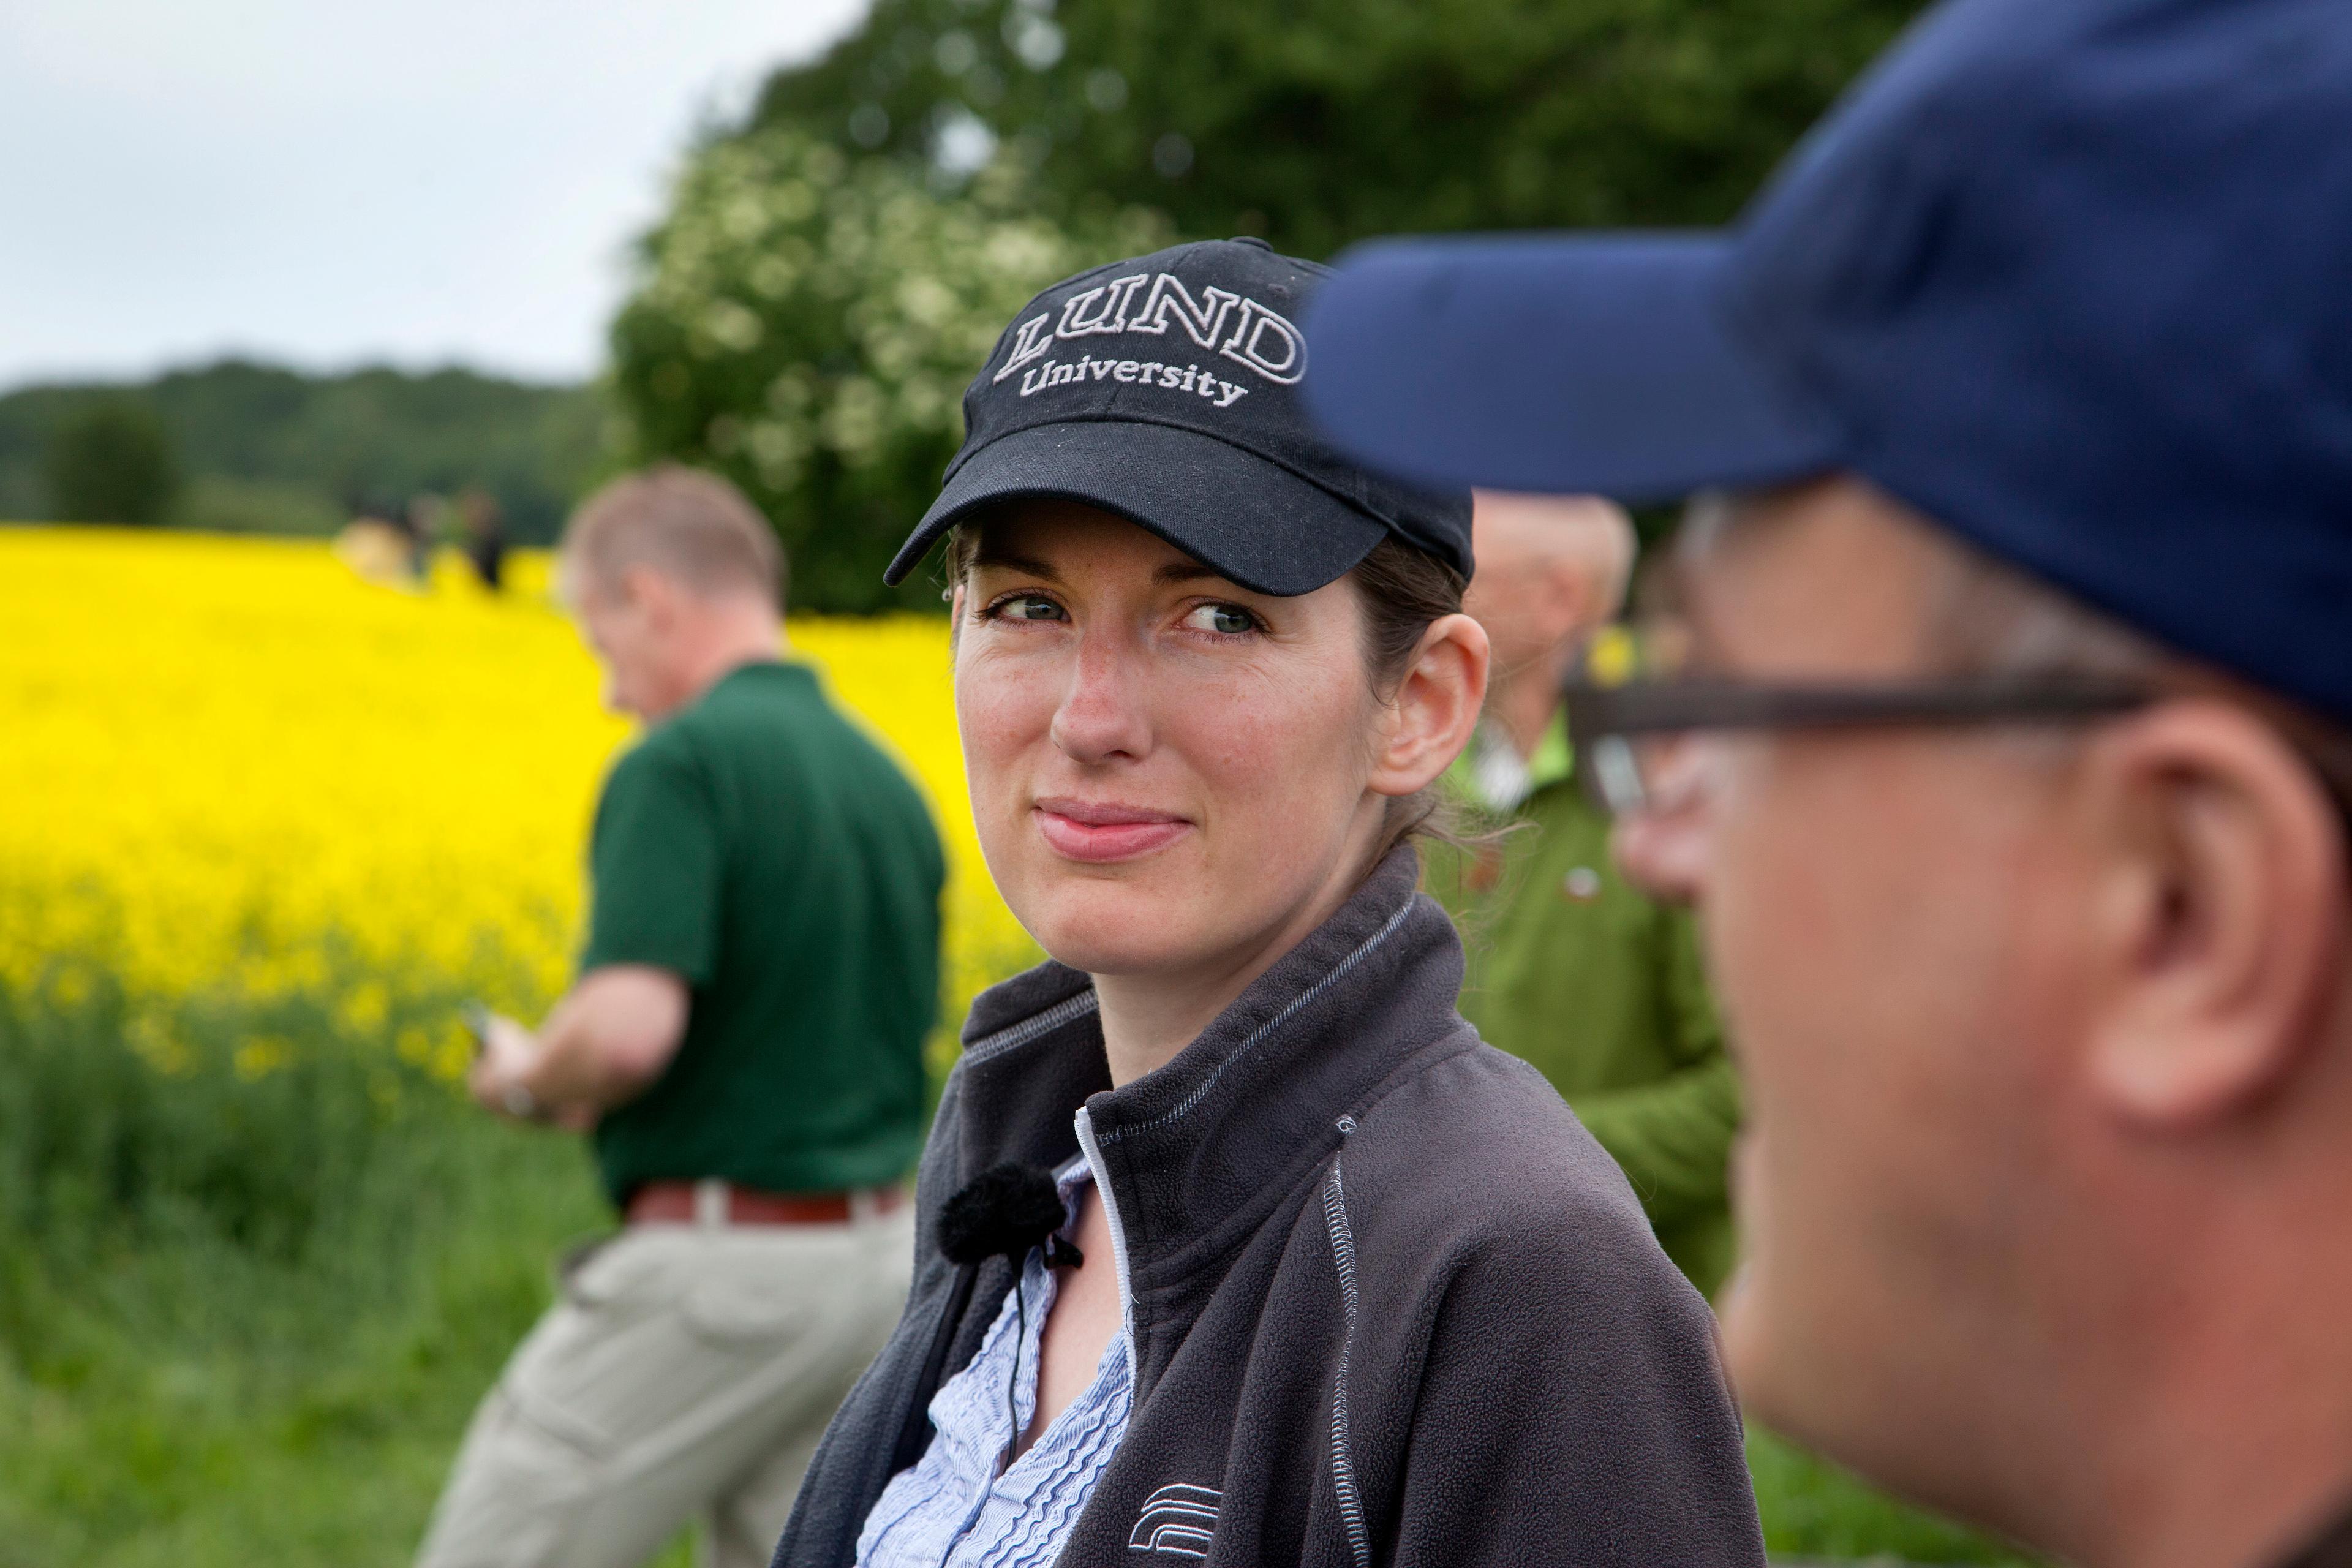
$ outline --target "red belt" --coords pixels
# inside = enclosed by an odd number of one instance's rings
[[[903,1192],[896,1185],[868,1189],[863,1194],[843,1193],[792,1194],[772,1194],[724,1184],[719,1189],[724,1204],[714,1204],[712,1217],[735,1226],[845,1224],[856,1216],[859,1196],[871,1197],[871,1213],[885,1214],[898,1208],[905,1201]],[[706,1214],[698,1197],[699,1183],[668,1181],[649,1183],[637,1189],[627,1205],[625,1217],[628,1224],[667,1223],[698,1223]]]

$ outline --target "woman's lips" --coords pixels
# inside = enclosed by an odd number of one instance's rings
[[[1066,858],[1089,863],[1109,863],[1139,858],[1158,851],[1190,831],[1192,823],[1173,815],[1124,805],[1055,797],[1036,801],[1032,812],[1048,847]]]

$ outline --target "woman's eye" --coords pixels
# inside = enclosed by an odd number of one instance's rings
[[[1213,603],[1199,605],[1188,614],[1185,624],[1193,629],[1225,635],[1243,635],[1257,630],[1259,626],[1256,617],[1245,609],[1235,605]]]
[[[1039,595],[1021,595],[1000,601],[993,611],[1000,617],[1018,621],[1053,621],[1066,618],[1062,607],[1051,598]]]

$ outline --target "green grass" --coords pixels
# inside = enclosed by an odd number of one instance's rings
[[[76,1001],[0,994],[0,1568],[122,1568],[267,1563],[360,1568],[408,1562],[471,1407],[551,1295],[549,1258],[562,1242],[607,1224],[577,1140],[498,1125],[379,1041],[341,1038],[320,1010],[191,1005],[172,1020],[183,1061],[163,1073],[126,1043],[122,1003],[101,984]],[[295,1042],[293,1063],[255,1079],[236,1071],[236,1045],[257,1032]]]
[[[0,993],[0,1568],[247,1568],[251,1564],[387,1568],[409,1562],[467,1417],[551,1294],[551,1261],[566,1243],[609,1225],[579,1140],[497,1124],[393,1050],[388,1037],[349,1037],[320,1005],[191,1003],[171,1017],[172,1071],[160,1071],[134,1047],[122,999],[86,975],[73,986]],[[1979,1563],[2016,1561],[1943,1523],[1902,1509],[1760,1435],[1749,1447],[1770,1548],[1779,1555]],[[291,1060],[257,1078],[237,1070],[237,1047],[258,1034],[292,1042]],[[661,1563],[685,1568],[688,1548],[682,1536]]]
[[[1747,1453],[1761,1514],[1768,1552],[1772,1557],[1815,1561],[1990,1564],[2011,1568],[2032,1568],[2032,1560],[1943,1519],[1904,1505],[1864,1485],[1853,1476],[1764,1431],[1750,1428]]]

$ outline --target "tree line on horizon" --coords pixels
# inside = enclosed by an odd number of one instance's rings
[[[235,359],[134,383],[38,384],[0,395],[0,519],[122,523],[299,535],[331,534],[360,510],[391,510],[423,494],[484,489],[499,504],[510,539],[548,542],[604,456],[605,402],[599,388],[538,385],[457,368],[419,374],[379,367],[324,376]]]

